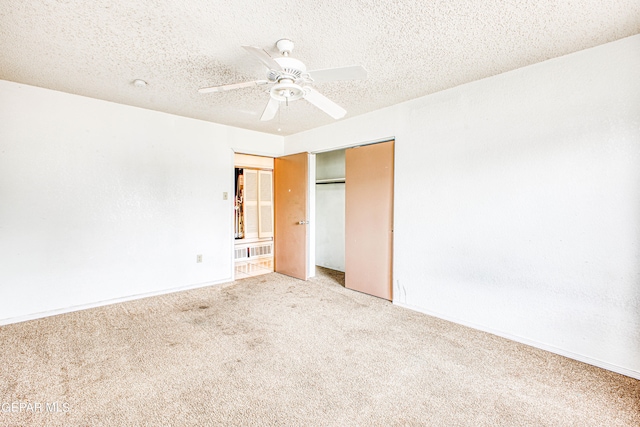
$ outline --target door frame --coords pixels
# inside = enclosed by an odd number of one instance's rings
[[[231,260],[230,273],[231,281],[236,281],[235,272],[235,248],[236,240],[233,233],[235,220],[234,216],[235,194],[235,184],[236,154],[274,159],[277,156],[261,153],[253,153],[246,151],[237,151],[233,148],[230,148],[231,174],[230,179],[231,185],[231,189],[224,193],[227,193],[227,202],[229,203],[230,217],[229,215],[230,222],[228,227],[230,235],[230,250],[229,252]],[[274,171],[274,168],[262,168],[258,166],[253,166],[250,168]],[[274,219],[274,225],[275,223],[275,217]]]

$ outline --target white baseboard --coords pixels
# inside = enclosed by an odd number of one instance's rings
[[[223,280],[190,285],[133,295],[95,302],[41,312],[3,319],[0,319],[0,326],[17,323],[67,313],[108,305],[130,301],[150,297],[156,296],[205,287],[228,284],[229,285],[233,284],[233,278],[223,279]]]
[[[393,301],[393,304],[408,309],[458,324],[489,333],[517,342],[537,348],[578,361],[640,380],[640,372],[619,366],[590,357],[575,353],[559,348],[522,337],[514,335],[473,323],[464,321],[417,307],[412,305]]]

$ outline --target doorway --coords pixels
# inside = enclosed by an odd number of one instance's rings
[[[274,261],[273,178],[274,158],[242,154],[235,154],[234,160],[235,170],[234,176],[235,188],[234,215],[234,279],[240,279],[274,272]]]

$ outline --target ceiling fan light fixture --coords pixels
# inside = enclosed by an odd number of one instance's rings
[[[300,86],[292,82],[281,82],[276,84],[271,88],[270,93],[271,97],[279,101],[287,101],[285,102],[294,101],[300,99],[305,95],[304,89]]]

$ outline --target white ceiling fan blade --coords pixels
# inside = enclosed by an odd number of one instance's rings
[[[202,88],[198,90],[199,93],[203,93],[222,92],[237,89],[254,86],[263,85],[269,83],[267,80],[257,80],[259,81],[254,81],[225,85],[213,87]]]
[[[304,98],[305,99],[335,119],[340,119],[346,114],[346,110],[341,107],[308,85],[305,89],[305,93]]]
[[[273,119],[278,111],[280,102],[274,98],[270,98],[270,99],[262,115],[260,120],[263,121],[268,121]]]
[[[333,68],[309,71],[309,74],[313,81],[317,83],[344,80],[365,80],[367,77],[367,71],[361,66],[346,66],[348,67]]]
[[[263,49],[252,46],[243,45],[242,47],[247,51],[252,54],[260,60],[267,68],[272,69],[278,71],[283,71],[282,67]]]

